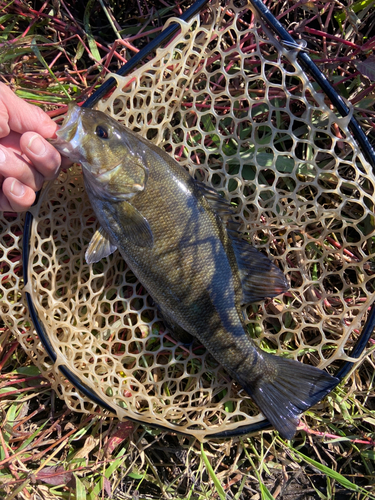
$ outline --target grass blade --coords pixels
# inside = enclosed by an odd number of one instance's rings
[[[94,59],[100,64],[101,57],[99,52],[94,38],[92,34],[91,26],[89,20],[90,15],[94,5],[94,0],[89,0],[86,6],[83,20],[88,43],[91,53]]]
[[[51,76],[56,82],[59,86],[62,92],[70,99],[70,97],[63,85],[62,86],[60,82],[48,65],[42,55],[37,45],[35,38],[31,41],[31,48],[35,55],[38,59],[41,64],[45,67]]]
[[[76,474],[74,474],[76,482],[76,493],[75,500],[86,500],[87,498],[87,496],[85,487],[81,481]]]
[[[201,455],[205,464],[206,468],[207,471],[214,483],[217,492],[221,500],[226,500],[226,494],[222,486],[220,481],[217,477],[204,451],[203,444],[202,442],[201,444]]]
[[[322,473],[338,482],[340,485],[350,490],[368,495],[368,498],[375,499],[375,497],[365,490],[359,486],[353,483],[345,477],[339,473],[303,454],[294,448],[290,448],[293,452],[300,456],[303,460],[322,472]]]
[[[243,446],[244,451],[252,467],[259,482],[259,486],[262,500],[274,500],[274,498],[266,486],[262,481],[262,478],[260,473],[257,469],[251,456],[250,455],[243,442],[241,442]],[[250,444],[254,452],[256,453],[256,450],[249,439],[248,441]],[[265,465],[262,458],[258,455],[258,459],[260,459],[264,469]]]

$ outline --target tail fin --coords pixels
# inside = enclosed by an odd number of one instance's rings
[[[299,419],[299,415],[312,406],[317,403],[339,383],[338,379],[317,368],[292,360],[262,353],[267,358],[267,362],[272,364],[272,371],[277,375],[271,380],[267,380],[268,377],[260,377],[254,385],[243,385],[244,389],[248,392],[270,422],[279,432],[282,437],[290,440],[295,434]]]

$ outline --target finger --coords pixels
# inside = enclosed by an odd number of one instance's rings
[[[9,119],[8,111],[7,108],[0,102],[0,138],[6,137],[9,133],[10,132],[10,128],[8,123]]]
[[[4,84],[0,82],[0,107],[2,110],[0,114],[0,126],[2,129],[7,122],[8,126],[8,134],[10,129],[21,134],[28,131],[36,132],[45,138],[53,137],[57,128],[57,124],[43,111],[38,107],[28,103],[15,95],[13,91]],[[5,137],[5,135],[0,135],[0,137]]]
[[[61,160],[61,169],[66,169],[70,167],[73,163],[70,159],[62,155]]]
[[[8,177],[10,178],[5,179],[2,186],[2,193],[0,190],[0,211],[10,211],[21,212],[26,210],[31,207],[35,200],[36,196],[34,190],[29,187],[24,185],[14,178]]]
[[[55,148],[39,135],[32,132],[26,132],[21,136],[20,143],[20,147],[22,151],[31,161],[38,172],[42,174],[46,181],[53,179],[57,176],[61,163],[61,156]]]
[[[0,175],[6,179],[8,177],[19,180],[23,184],[35,191],[40,189],[43,185],[44,179],[43,175],[36,170],[31,163],[30,163],[19,154],[0,144]]]

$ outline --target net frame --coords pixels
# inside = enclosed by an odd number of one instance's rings
[[[32,298],[29,292],[26,292],[26,297],[33,322],[39,336],[45,348],[54,363],[57,359],[56,355],[45,328],[34,306]],[[112,411],[114,410],[87,386],[83,381],[78,379],[74,374],[67,366],[59,365],[58,368],[70,381],[75,386],[85,395],[107,410]],[[351,356],[353,359],[359,357],[365,346],[374,326],[374,305],[372,308],[357,344],[353,349]],[[24,238],[23,263],[25,284],[27,285],[29,260],[29,240],[33,218],[32,212],[28,212],[25,223]],[[266,420],[249,426],[243,426],[231,431],[210,434],[210,438],[219,438],[243,434],[256,431],[262,429],[268,428],[269,424]],[[364,153],[374,169],[375,162],[372,161],[373,152],[369,144],[366,145],[360,135],[355,137],[359,143],[365,144]],[[354,361],[346,361],[336,374],[341,379],[348,373]],[[268,24],[273,21],[273,16],[263,8],[261,9],[262,15],[266,16]],[[299,58],[302,54],[306,61],[306,54],[296,45],[293,49]],[[93,105],[99,94],[99,90],[93,97],[87,105]],[[259,9],[258,2],[253,0],[252,5]],[[356,126],[354,125],[352,134],[356,135]],[[349,123],[356,123],[352,116]],[[168,427],[157,425],[157,427],[168,429]],[[290,39],[285,38],[284,41],[291,43]],[[283,34],[278,33],[283,41]],[[347,116],[350,110],[347,108]],[[323,90],[327,92],[322,84]],[[200,2],[201,5],[207,2]],[[183,434],[180,430],[174,429]],[[273,25],[272,28],[276,30]]]

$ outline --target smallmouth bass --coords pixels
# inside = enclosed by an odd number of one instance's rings
[[[94,263],[118,249],[129,266],[159,307],[166,324],[178,338],[196,337],[235,380],[241,385],[257,404],[262,412],[285,439],[291,439],[295,434],[300,414],[325,396],[339,381],[320,369],[291,360],[271,355],[259,349],[246,332],[241,305],[276,296],[286,291],[288,286],[284,275],[270,260],[240,237],[232,220],[233,212],[230,204],[214,190],[194,180],[187,171],[164,151],[100,111],[71,106],[63,125],[57,132],[57,139],[51,142],[61,154],[82,165],[85,187],[101,227],[94,235],[86,253],[87,263]]]

